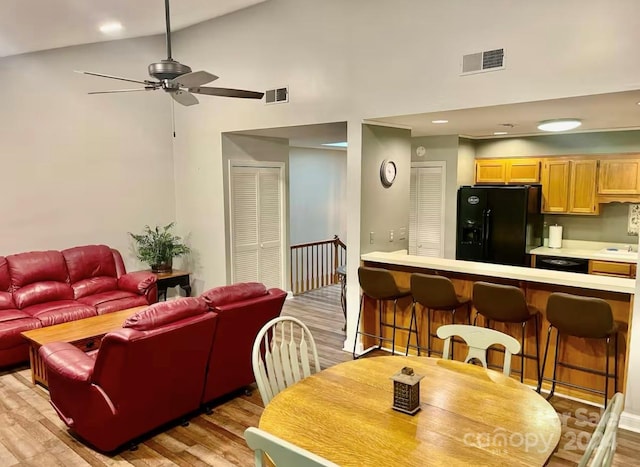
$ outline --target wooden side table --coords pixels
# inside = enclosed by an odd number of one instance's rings
[[[156,273],[158,292],[158,300],[162,295],[165,301],[167,297],[167,288],[179,286],[183,290],[184,290],[187,297],[191,295],[190,276],[190,272],[175,269],[169,273]]]

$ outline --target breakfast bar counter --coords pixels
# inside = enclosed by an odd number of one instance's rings
[[[411,273],[437,274],[450,278],[458,294],[471,298],[474,281],[480,281],[518,286],[524,291],[527,302],[540,310],[541,316],[539,332],[540,356],[542,360],[547,335],[546,304],[549,295],[554,292],[561,292],[604,299],[611,305],[612,311],[619,328],[619,336],[617,349],[619,377],[618,391],[625,391],[629,331],[635,290],[635,279],[602,276],[484,263],[408,255],[406,251],[394,252],[374,252],[361,255],[362,265],[389,269],[400,286],[409,288]],[[605,370],[605,345],[603,340],[563,337],[565,344],[561,345],[560,361],[569,361],[573,364],[598,370]],[[604,377],[558,366],[558,379],[574,384],[600,390],[604,389]],[[378,320],[374,302],[366,299],[362,322],[363,331],[370,333],[378,333]],[[410,322],[412,299],[400,299],[398,303],[397,323],[398,327],[408,327]],[[556,392],[601,403],[603,397],[584,391],[558,386]],[[420,330],[420,347],[427,348],[426,315],[418,305],[417,313]],[[520,340],[521,326],[517,324],[506,324],[491,322],[492,327],[512,335]],[[526,354],[535,355],[535,332],[532,325],[527,327],[524,349]],[[535,361],[525,360],[525,382],[532,385],[537,384]],[[432,330],[443,324],[450,324],[450,313],[432,313]],[[404,353],[408,333],[399,329],[396,333],[396,351]],[[553,368],[552,360],[555,350],[555,338],[552,338],[545,376],[550,378]],[[393,306],[390,302],[384,309],[384,320],[390,323],[393,319]],[[364,336],[362,341],[365,349],[378,344],[378,339]],[[455,359],[462,359],[466,350],[457,345]],[[517,372],[520,368],[520,359],[514,356],[512,367]],[[432,339],[432,347],[438,350],[443,346],[436,337]],[[493,352],[492,361],[499,362],[503,355]],[[391,328],[382,328],[384,337],[391,337]],[[462,314],[456,313],[456,323],[465,323]],[[609,395],[614,393],[613,382],[610,382]],[[484,325],[480,317],[477,324]],[[475,308],[472,312],[472,321],[475,314]],[[613,354],[610,363],[613,368]]]

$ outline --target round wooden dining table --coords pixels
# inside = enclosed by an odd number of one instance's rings
[[[544,465],[558,444],[561,434],[561,422],[553,407],[535,391],[515,380],[495,371],[456,361],[422,357],[382,356],[355,360],[336,365],[304,379],[279,393],[266,407],[258,425],[266,431],[342,466],[510,465]],[[393,381],[389,378],[406,366],[411,367],[417,375],[425,375],[420,384],[420,410],[412,416],[393,409]]]

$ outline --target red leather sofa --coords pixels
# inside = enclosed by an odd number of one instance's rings
[[[16,254],[0,258],[0,368],[28,360],[28,345],[19,333],[24,331],[103,314],[136,306],[146,305],[157,301],[157,288],[155,275],[145,272],[127,274],[120,252],[103,245],[91,245],[71,248],[61,251],[41,251]]]
[[[40,353],[47,366],[51,402],[60,417],[78,436],[102,451],[111,451],[146,432],[198,409],[200,405],[210,350],[216,328],[216,315],[210,312],[203,300],[198,298],[181,298],[155,304],[130,317],[119,330],[106,334],[94,358],[71,344],[60,342],[48,344],[40,348]]]
[[[262,326],[275,317],[279,316],[287,295],[283,290],[275,288],[267,290],[262,283],[241,283],[210,289],[201,295],[211,310],[218,314],[218,326],[213,344],[202,402],[206,403],[221,396],[255,382],[251,361],[251,354],[254,340]]]
[[[154,304],[128,319],[121,329],[106,335],[98,351],[90,356],[68,343],[51,343],[40,348],[40,354],[47,367],[51,403],[67,426],[87,442],[102,451],[109,452],[170,421],[187,415],[216,398],[252,384],[254,380],[251,364],[251,351],[255,337],[264,324],[280,314],[287,293],[279,289],[267,289],[260,283],[243,283],[211,289],[197,298],[187,297]]]

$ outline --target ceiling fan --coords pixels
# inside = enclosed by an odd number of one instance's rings
[[[191,68],[173,59],[171,52],[171,40],[169,0],[165,0],[167,58],[159,62],[150,64],[148,68],[149,75],[157,80],[138,80],[86,71],[76,71],[79,73],[141,84],[144,87],[132,89],[121,89],[89,92],[88,94],[101,94],[126,92],[149,91],[161,89],[169,93],[176,102],[186,106],[198,104],[198,99],[192,94],[196,94],[251,99],[261,99],[265,93],[237,89],[210,87],[203,87],[202,85],[218,79],[218,77],[205,71],[192,72]]]

